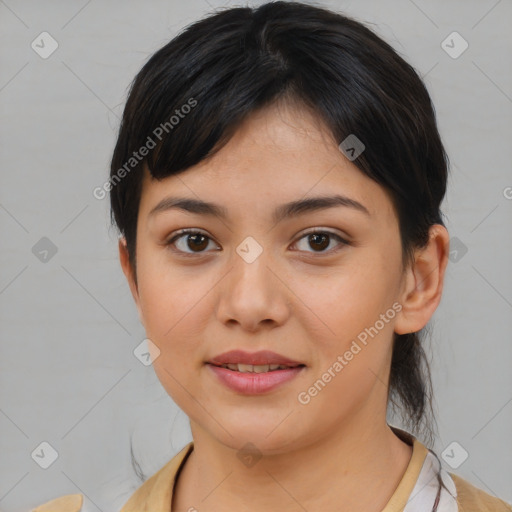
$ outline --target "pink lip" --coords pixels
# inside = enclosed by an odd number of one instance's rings
[[[254,395],[268,392],[289,381],[298,375],[305,367],[301,366],[287,369],[277,370],[261,373],[243,373],[207,363],[207,367],[211,369],[224,385],[237,392],[249,395]],[[276,365],[281,363],[272,363]]]
[[[304,364],[271,351],[265,350],[252,353],[246,352],[242,350],[233,350],[218,355],[206,362],[218,366],[225,364],[238,364],[259,365],[274,364],[291,366],[298,366]]]

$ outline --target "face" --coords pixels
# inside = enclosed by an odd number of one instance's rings
[[[155,345],[153,366],[164,388],[190,419],[192,427],[235,449],[249,441],[269,453],[283,452],[333,436],[343,428],[367,429],[385,418],[388,375],[395,327],[400,315],[400,299],[404,283],[398,220],[390,198],[382,187],[364,175],[343,154],[319,120],[302,110],[283,105],[259,111],[247,120],[224,148],[214,156],[180,174],[160,181],[152,180],[146,170],[138,219],[136,256],[138,284],[129,283],[148,337]],[[221,353],[238,349],[251,353],[268,350],[305,365],[296,370],[286,370],[287,379],[275,387],[251,392],[230,388],[208,362]],[[171,197],[213,202],[225,216],[168,205],[161,202]],[[342,195],[349,200],[315,208],[296,208],[279,217],[287,203]],[[194,233],[179,234],[185,227]],[[125,257],[123,267],[129,276]]]

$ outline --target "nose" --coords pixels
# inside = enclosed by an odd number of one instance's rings
[[[231,269],[219,285],[218,296],[218,302],[216,310],[217,318],[228,327],[237,325],[243,330],[254,332],[266,327],[276,327],[284,324],[290,315],[290,290],[285,284],[286,280],[277,269],[277,265],[268,258],[265,250],[253,262],[250,258],[246,259],[234,250],[231,265]]]

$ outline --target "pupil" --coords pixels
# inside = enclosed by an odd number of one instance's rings
[[[324,233],[320,233],[322,234],[311,234],[309,238],[311,244],[311,241],[313,244],[321,242],[320,241],[321,238],[323,242],[321,245],[320,249],[324,249],[329,246],[328,240],[328,236]]]

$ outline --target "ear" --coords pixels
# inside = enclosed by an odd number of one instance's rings
[[[142,313],[137,285],[135,281],[134,272],[129,260],[129,254],[125,238],[121,237],[118,243],[120,263],[124,274],[127,280],[134,300],[138,311],[140,321],[144,325],[143,317]]]
[[[449,248],[449,235],[445,227],[439,224],[434,224],[429,231],[429,241],[426,247],[416,251],[414,261],[406,271],[399,301],[403,309],[397,314],[394,330],[397,334],[404,334],[419,331],[426,325],[440,303],[443,287],[445,270],[448,262]]]

